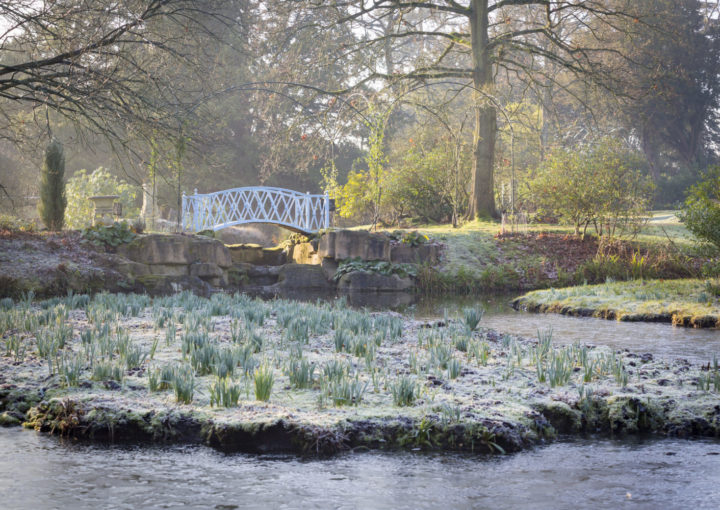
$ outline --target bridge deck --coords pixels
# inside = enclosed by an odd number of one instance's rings
[[[304,194],[296,191],[272,187],[244,187],[203,194],[183,195],[182,202],[182,223],[185,230],[197,231],[208,230],[217,230],[236,225],[252,223],[267,223],[279,225],[298,232],[308,234],[329,227],[330,201],[328,195],[318,195]]]

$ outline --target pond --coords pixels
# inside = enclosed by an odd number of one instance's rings
[[[415,318],[438,319],[446,314],[453,316],[462,315],[462,308],[480,305],[487,311],[480,325],[502,332],[532,338],[537,337],[537,331],[552,328],[554,342],[561,344],[569,344],[579,342],[584,344],[607,345],[617,349],[626,349],[638,353],[649,353],[667,359],[684,358],[694,363],[707,363],[715,355],[720,359],[720,330],[675,327],[661,323],[634,323],[592,318],[581,318],[552,314],[539,314],[512,310],[509,304],[516,295],[488,295],[476,297],[422,299],[413,306]]]
[[[491,508],[495,509],[672,508],[716,509],[720,507],[720,440],[647,439],[641,438],[611,439],[600,437],[564,440],[508,456],[490,456],[411,452],[356,452],[325,459],[309,459],[292,456],[227,455],[203,446],[126,446],[76,443],[22,429],[0,429],[0,507],[13,509],[34,508],[220,508]],[[578,342],[608,345],[670,358],[681,357],[704,363],[720,350],[720,331],[681,329],[662,324],[628,323],[516,312],[508,306],[511,296],[487,296],[473,298],[421,300],[413,304],[400,303],[400,311],[428,321],[459,314],[464,307],[482,305],[487,311],[481,325],[509,333],[533,338],[537,330],[552,327],[556,343]],[[371,299],[353,306],[378,305]]]
[[[496,294],[456,297],[419,297],[415,295],[402,293],[358,293],[345,296],[352,307],[376,310],[395,310],[402,313],[412,315],[417,319],[434,320],[462,315],[462,308],[481,306],[486,310],[481,325],[501,332],[535,339],[538,331],[552,328],[554,342],[558,344],[571,344],[577,342],[584,344],[603,345],[638,353],[651,353],[655,356],[666,359],[684,358],[693,363],[708,363],[715,356],[720,357],[720,330],[684,328],[662,323],[634,323],[600,319],[571,317],[558,314],[541,314],[516,311],[509,304],[518,294],[500,295]],[[319,294],[302,292],[281,297],[306,301],[337,299],[334,294]]]
[[[586,439],[556,443],[509,456],[484,456],[412,453],[350,453],[327,459],[306,459],[277,456],[227,455],[203,446],[131,447],[78,444],[16,428],[0,430],[0,501],[5,509],[62,508],[84,509],[111,508],[288,508],[384,509],[419,508],[568,509],[586,508],[631,509],[672,508],[715,509],[720,506],[720,442],[709,440],[628,440]]]

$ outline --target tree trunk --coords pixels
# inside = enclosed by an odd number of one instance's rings
[[[654,183],[659,183],[661,167],[656,149],[659,144],[652,138],[652,127],[648,124],[643,127],[641,139],[642,150],[649,164],[649,166],[651,177]]]
[[[474,98],[475,128],[473,138],[473,155],[472,186],[468,214],[469,219],[485,217],[497,217],[494,193],[494,155],[497,126],[495,105],[488,98],[493,92],[492,64],[488,47],[488,0],[472,0],[470,23],[471,28]]]

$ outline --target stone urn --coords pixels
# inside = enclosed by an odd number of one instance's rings
[[[121,204],[115,201],[120,197],[117,195],[100,195],[98,196],[92,196],[88,198],[94,203],[93,221],[93,225],[111,225],[121,217]]]

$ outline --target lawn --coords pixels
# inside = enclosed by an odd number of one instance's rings
[[[445,245],[444,253],[438,270],[447,287],[470,292],[486,290],[525,290],[570,285],[579,283],[604,281],[606,275],[620,280],[632,277],[631,264],[632,256],[644,257],[645,265],[655,277],[672,278],[692,276],[700,262],[688,262],[687,257],[694,258],[694,241],[692,236],[678,220],[673,211],[655,211],[637,235],[619,236],[607,249],[607,257],[618,256],[616,261],[596,260],[599,244],[597,238],[590,236],[583,241],[574,236],[571,227],[551,224],[532,224],[521,226],[519,234],[500,234],[501,224],[490,221],[471,221],[458,228],[447,225],[423,225],[417,229]]]

